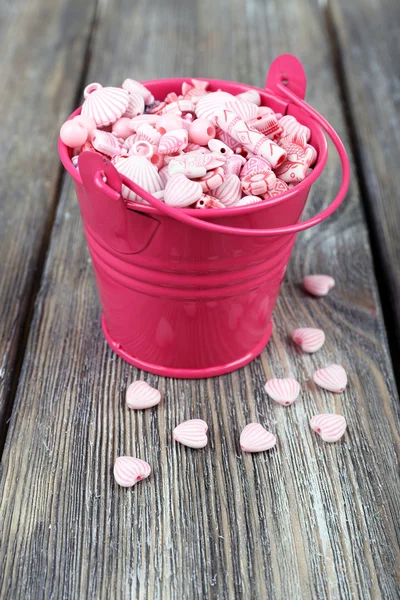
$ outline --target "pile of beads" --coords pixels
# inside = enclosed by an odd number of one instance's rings
[[[156,101],[150,91],[140,83],[126,78],[121,88],[103,87],[95,82],[85,88],[81,114],[64,123],[60,132],[61,141],[74,150],[73,163],[78,166],[77,156],[84,151],[98,152],[110,159],[118,171],[170,206],[204,209],[240,206],[268,200],[282,194],[305,179],[317,159],[317,151],[309,143],[311,131],[292,116],[275,113],[270,107],[262,106],[259,93],[252,89],[235,96],[224,91],[209,92],[209,82],[195,79],[182,84],[181,96],[172,91],[161,101]],[[123,185],[122,194],[126,200],[144,202],[142,198]]]

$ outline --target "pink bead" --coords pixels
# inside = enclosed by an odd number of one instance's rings
[[[129,127],[131,119],[126,117],[122,117],[115,122],[112,126],[112,133],[119,138],[124,140],[129,137],[132,133],[131,127]]]
[[[60,137],[64,144],[71,148],[77,148],[82,146],[87,140],[88,136],[88,132],[86,128],[80,123],[74,119],[65,122],[62,126],[60,130]]]
[[[155,125],[156,130],[163,135],[167,132],[170,131],[182,128],[182,122],[180,117],[176,115],[172,114],[166,114],[159,117]]]
[[[225,144],[221,141],[219,140],[211,139],[208,143],[208,145],[209,149],[213,152],[218,152],[223,156],[227,158],[231,157],[234,154],[232,150]]]
[[[189,141],[195,143],[205,146],[209,141],[215,137],[216,130],[211,121],[207,119],[200,118],[193,121],[190,126],[189,131]]]
[[[129,155],[134,155],[143,156],[149,159],[151,159],[153,155],[154,149],[153,151],[153,146],[148,142],[144,140],[139,140],[141,141],[136,141],[132,146],[129,151]]]
[[[73,120],[78,122],[79,123],[90,133],[96,129],[96,123],[93,118],[87,115],[85,116],[81,115],[77,115]]]
[[[258,106],[257,115],[260,116],[267,115],[271,115],[275,114],[272,108],[264,106],[260,106],[259,108]]]
[[[195,207],[195,208],[200,209],[221,208],[225,208],[225,205],[217,199],[213,197],[206,194],[203,194],[200,199],[196,202]]]
[[[153,150],[153,154],[150,160],[150,161],[153,165],[157,167],[158,170],[162,169],[164,165],[164,156],[159,153],[158,151],[158,147],[154,145],[152,146]]]

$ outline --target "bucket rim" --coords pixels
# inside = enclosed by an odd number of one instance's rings
[[[325,168],[328,156],[328,149],[326,137],[320,125],[304,112],[304,119],[312,120],[320,135],[320,147],[316,162],[311,172],[302,182],[280,195],[266,201],[261,199],[258,203],[236,207],[229,207],[221,209],[201,210],[194,208],[181,208],[179,212],[201,219],[207,220],[224,216],[236,216],[256,212],[265,208],[266,204],[270,207],[286,203],[299,193],[308,191],[313,183],[319,178]],[[196,78],[210,83],[211,87],[220,88],[234,86],[244,92],[248,90],[256,90],[264,100],[272,100],[281,104],[285,109],[285,115],[289,107],[297,105],[286,100],[283,96],[279,96],[267,88],[263,89],[251,85],[233,81],[208,78]],[[73,165],[69,149],[59,137],[58,142],[59,156],[64,167],[77,184],[84,185],[77,168]],[[161,212],[148,204],[126,200],[121,196],[127,209],[155,215]],[[140,81],[145,86],[159,85],[167,82],[173,85],[180,85],[184,82],[188,83],[194,78],[188,77],[168,78]],[[82,105],[71,113],[66,120],[70,120],[81,113]]]

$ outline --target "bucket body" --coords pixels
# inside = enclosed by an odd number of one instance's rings
[[[75,185],[88,245],[92,260],[103,311],[102,324],[107,341],[118,354],[132,364],[147,371],[168,376],[189,378],[212,376],[229,372],[246,364],[259,354],[268,341],[272,328],[271,316],[295,241],[295,232],[265,237],[238,237],[228,234],[199,230],[160,213],[151,206],[140,205],[136,210],[127,207],[121,196],[115,201],[106,196],[99,187],[91,184],[90,175],[81,173],[82,179],[74,174]],[[188,211],[202,219],[227,226],[259,229],[290,225],[298,222],[302,214],[313,178],[309,176],[288,200],[277,198],[272,201],[235,209]],[[312,130],[311,142],[318,151],[318,161],[326,160],[326,140],[319,126],[297,107],[265,90],[259,90],[263,103],[284,114],[292,114]],[[161,99],[170,91],[179,92],[184,79],[144,82],[156,98]],[[218,81],[211,85],[236,94],[249,88],[245,85]]]

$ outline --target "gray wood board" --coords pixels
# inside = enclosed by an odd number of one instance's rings
[[[397,598],[395,566],[399,564],[398,527],[398,483],[399,413],[357,183],[354,178],[345,206],[325,224],[299,236],[274,316],[275,329],[270,344],[258,359],[232,375],[194,382],[166,379],[139,372],[114,356],[104,341],[99,326],[100,313],[92,270],[80,222],[79,210],[70,181],[65,182],[34,317],[3,460],[0,509],[0,596],[6,598],[170,598],[174,599],[233,598]],[[138,79],[190,75],[230,78],[262,86],[269,63],[281,52],[294,52],[303,60],[309,80],[308,101],[326,116],[346,142],[347,137],[323,17],[312,2],[291,0],[284,5],[254,1],[176,3],[159,1],[152,4],[119,2],[103,3],[93,47],[89,79],[115,84],[130,75]],[[131,490],[119,489],[112,477],[114,458],[123,454],[135,455],[151,462],[152,476]],[[278,436],[277,449],[253,457],[240,452],[239,437],[245,423],[258,420]],[[160,388],[164,398],[159,408],[135,414],[127,409],[123,399],[128,384],[139,377]],[[197,452],[174,444],[171,433],[177,423],[192,417],[204,418],[210,427],[208,448]],[[340,444],[326,445],[309,428],[308,419],[317,412],[339,412],[348,419],[348,431]],[[269,401],[262,388],[267,377],[296,376],[302,384],[301,398],[288,409]],[[340,177],[338,160],[333,153],[320,182],[314,186],[306,211],[309,217],[334,197]],[[318,390],[312,382],[313,370],[333,362],[342,363],[349,375],[349,386],[341,396]],[[287,338],[293,327],[320,326],[327,332],[326,346],[315,355],[300,355]],[[305,273],[332,273],[338,284],[326,299],[314,299],[304,294],[299,284]]]
[[[362,185],[362,194],[364,205],[369,215],[369,221],[378,260],[379,279],[385,287],[382,300],[388,319],[388,328],[396,374],[400,378],[399,362],[400,358],[400,238],[399,234],[400,212],[400,173],[398,162],[400,143],[400,47],[399,29],[400,17],[400,3],[392,0],[356,0],[349,2],[342,0],[332,0],[331,11],[340,46],[345,90],[348,102],[348,113],[354,127],[354,138],[357,150]]]
[[[61,172],[56,147],[59,127],[73,105],[76,93],[95,6],[94,2],[35,0],[28,3],[18,0],[14,2],[0,2],[0,69],[1,73],[0,106],[2,118],[0,130],[0,252],[1,260],[0,285],[0,446],[5,417],[9,410],[8,404],[18,371],[17,365],[24,351],[24,329],[29,321],[29,313],[44,261],[57,200],[57,189]]]

